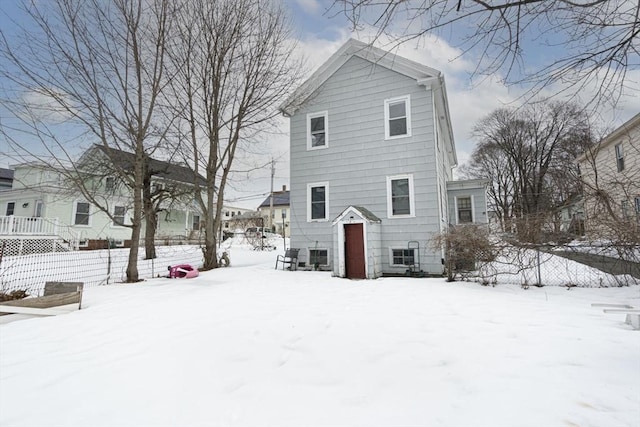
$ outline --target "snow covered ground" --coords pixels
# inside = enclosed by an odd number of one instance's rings
[[[447,283],[442,279],[385,278],[372,281],[352,281],[330,277],[330,273],[274,271],[276,252],[258,252],[231,247],[231,267],[207,272],[192,280],[152,279],[142,283],[86,288],[81,311],[55,317],[23,320],[0,326],[0,426],[22,426],[369,426],[640,426],[640,331],[632,331],[621,314],[605,314],[592,302],[640,304],[640,286],[601,289],[549,287],[524,290],[517,286],[484,287],[474,283]]]

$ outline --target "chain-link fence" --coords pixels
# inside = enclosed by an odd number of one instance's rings
[[[102,250],[42,253],[17,256],[4,256],[0,258],[0,292],[6,293],[16,290],[25,290],[30,295],[38,295],[42,293],[46,281],[58,281],[83,282],[85,287],[97,286],[126,281],[126,270],[129,253],[129,249],[106,249]],[[161,246],[156,248],[157,258],[148,260],[144,260],[144,253],[142,249],[137,265],[140,279],[167,275],[167,266],[186,263],[196,266],[203,265],[203,255],[200,247],[193,245],[182,245],[180,246]]]
[[[640,248],[625,246],[599,245],[516,245],[501,244],[495,246],[492,256],[488,259],[478,262],[474,271],[459,272],[459,278],[478,281],[486,285],[505,284],[516,284],[524,287],[533,286],[599,287],[610,287],[634,285],[640,284]]]

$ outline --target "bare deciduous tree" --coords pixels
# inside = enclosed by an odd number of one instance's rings
[[[48,2],[26,2],[24,7],[28,21],[21,25],[21,37],[10,37],[0,28],[0,73],[17,91],[2,100],[20,123],[12,129],[2,127],[6,140],[15,143],[15,152],[24,157],[38,158],[67,176],[90,202],[111,216],[111,212],[92,191],[95,179],[88,183],[78,177],[85,176],[87,171],[78,170],[68,133],[70,125],[80,129],[81,137],[91,143],[132,153],[135,158],[132,169],[125,168],[115,161],[112,170],[132,192],[131,237],[132,244],[126,273],[128,282],[138,281],[137,258],[143,220],[143,193],[146,161],[165,138],[169,128],[166,117],[159,120],[157,113],[159,96],[166,82],[165,56],[168,32],[173,12],[173,2],[166,0],[116,0],[108,2],[97,0],[57,0]],[[21,133],[42,142],[39,153],[20,145]],[[52,112],[66,123],[66,129],[51,121]]]
[[[537,90],[555,83],[561,83],[575,92],[594,83],[597,90],[594,100],[608,99],[614,103],[624,91],[633,90],[626,82],[628,71],[639,66],[638,40],[640,33],[640,1],[608,0],[577,1],[573,0],[508,0],[496,1],[474,0],[408,0],[334,0],[331,11],[345,15],[355,28],[371,26],[378,30],[378,36],[386,32],[394,38],[401,33],[400,42],[417,39],[429,34],[447,31],[447,38],[453,37],[464,53],[474,50],[481,54],[475,73],[490,75],[501,73],[509,83],[530,83]],[[540,66],[526,62],[523,55],[535,48],[543,48],[548,61]]]
[[[195,172],[205,177],[206,184],[199,187],[202,191],[196,193],[196,200],[203,214],[205,235],[204,269],[217,268],[216,249],[225,191],[236,158],[250,144],[255,143],[258,134],[271,126],[274,118],[278,115],[277,106],[300,79],[300,65],[291,59],[294,46],[291,41],[288,22],[282,7],[266,0],[228,0],[213,2],[206,0],[184,0],[179,5],[179,21],[172,43],[171,56],[176,75],[172,82],[174,96],[178,103],[175,108],[181,115],[180,129],[189,148],[183,153],[193,166]]]
[[[518,220],[518,232],[525,241],[536,241],[543,225],[548,219],[548,215],[554,213],[559,204],[578,190],[577,167],[571,160],[579,150],[584,150],[592,141],[588,117],[574,103],[544,101],[515,109],[502,108],[494,111],[476,125],[474,133],[479,142],[466,169],[467,176],[492,179],[489,195],[489,201],[508,230],[509,221]]]

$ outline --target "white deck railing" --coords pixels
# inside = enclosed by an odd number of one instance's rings
[[[53,219],[34,217],[23,217],[10,215],[12,216],[0,216],[0,236],[10,236],[14,237],[25,236],[36,236],[46,238],[60,238],[67,242],[72,249],[78,249],[78,234],[68,226],[59,224],[57,217]]]

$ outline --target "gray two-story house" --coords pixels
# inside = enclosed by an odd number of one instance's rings
[[[439,274],[443,273],[443,252],[433,249],[429,243],[434,234],[444,231],[451,224],[471,222],[487,223],[485,181],[453,181],[452,169],[457,163],[444,78],[439,71],[355,40],[351,39],[313,74],[279,109],[290,119],[291,247],[300,248],[299,261],[307,267],[333,270],[335,276],[354,278],[375,278],[385,274],[425,273]]]

